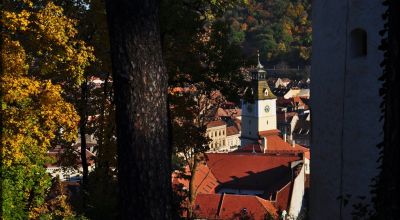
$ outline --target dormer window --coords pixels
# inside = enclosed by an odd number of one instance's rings
[[[264,90],[264,95],[267,96],[269,95],[268,89],[266,88],[262,89]]]

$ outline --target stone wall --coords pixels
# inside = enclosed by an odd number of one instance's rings
[[[310,219],[351,219],[352,203],[361,201],[355,197],[362,196],[368,197],[364,202],[369,202],[369,195],[371,179],[377,175],[377,165],[378,151],[376,146],[382,139],[382,125],[379,121],[380,112],[379,105],[381,101],[379,94],[380,83],[377,78],[383,73],[379,65],[383,57],[378,48],[380,41],[379,31],[383,26],[381,15],[384,9],[380,1],[350,0],[326,0],[322,1],[313,1],[313,41],[311,83],[311,106],[313,110],[312,121],[312,144],[311,154],[313,159],[311,179],[310,198]],[[365,49],[366,54],[356,53],[363,39],[352,38],[352,32],[358,28],[365,31],[366,35]],[[351,195],[350,203],[344,206],[343,200],[337,199],[347,194]]]

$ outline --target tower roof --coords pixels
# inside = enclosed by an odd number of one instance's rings
[[[257,100],[272,99],[276,99],[276,97],[272,92],[268,84],[267,79],[267,73],[264,68],[260,61],[259,57],[259,53],[257,53],[258,59],[258,64],[256,68],[251,72],[252,80],[251,86],[246,89],[244,97],[245,100]]]

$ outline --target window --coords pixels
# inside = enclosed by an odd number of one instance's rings
[[[360,28],[357,28],[351,31],[351,53],[352,57],[363,57],[367,55],[367,35],[366,31]]]

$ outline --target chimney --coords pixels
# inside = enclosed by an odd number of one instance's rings
[[[292,146],[294,149],[295,145],[295,140],[293,138],[292,142]]]
[[[287,142],[287,137],[286,130],[283,135],[284,141]]]
[[[267,150],[267,138],[265,137],[263,137],[263,153],[265,154]]]

